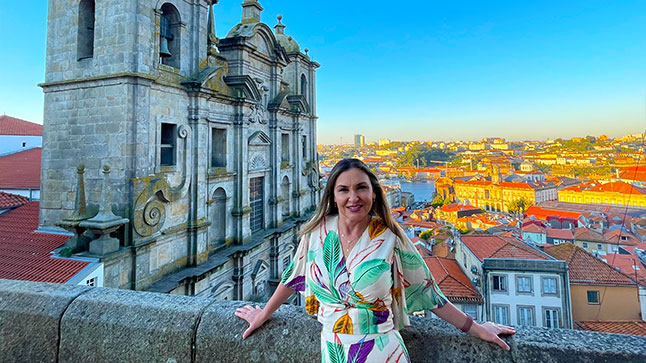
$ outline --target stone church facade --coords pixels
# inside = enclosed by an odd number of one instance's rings
[[[104,266],[104,286],[192,295],[205,295],[220,299],[262,299],[273,289],[298,244],[298,229],[315,206],[321,194],[316,147],[316,70],[318,66],[285,31],[280,17],[273,30],[261,21],[262,6],[255,0],[243,0],[241,22],[223,39],[216,39],[213,8],[218,1],[178,0],[143,1],[133,0],[49,0],[46,79],[42,86],[45,96],[40,229],[64,226],[78,234],[70,246],[79,256],[99,257]],[[111,235],[119,239],[118,245],[101,244],[86,221],[99,221],[97,229],[106,224],[103,212],[92,218],[101,207],[104,175],[109,193],[108,203],[118,220],[129,219]],[[85,165],[85,174],[76,173],[79,162]],[[110,166],[110,174],[100,173],[104,164]],[[79,174],[84,178],[84,189],[78,181]],[[88,208],[79,211],[79,201]]]

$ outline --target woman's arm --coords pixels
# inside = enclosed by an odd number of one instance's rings
[[[255,330],[264,324],[273,314],[287,298],[293,294],[294,290],[280,283],[272,296],[263,309],[258,306],[254,307],[247,305],[245,307],[237,309],[235,313],[236,316],[245,320],[250,324],[243,334],[243,340],[247,337]]]
[[[497,335],[502,334],[515,334],[515,330],[513,327],[487,322],[483,324],[479,324],[474,321],[469,330],[468,333],[483,340],[495,343],[507,351],[511,348]],[[459,329],[462,329],[470,318],[463,312],[457,309],[452,303],[448,302],[440,308],[438,308],[431,310],[436,315]]]

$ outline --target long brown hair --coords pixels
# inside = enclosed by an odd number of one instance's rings
[[[376,215],[383,220],[385,225],[398,237],[403,240],[404,234],[401,228],[393,218],[382,188],[373,172],[361,160],[352,158],[347,158],[338,162],[333,168],[331,172],[322,197],[313,216],[303,227],[301,231],[301,235],[305,235],[316,229],[320,224],[325,216],[339,213],[338,208],[334,200],[334,189],[337,180],[340,174],[348,170],[355,168],[364,172],[368,177],[373,190],[375,194],[375,198],[370,215]]]

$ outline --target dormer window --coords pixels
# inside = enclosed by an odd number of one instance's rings
[[[81,60],[93,57],[94,39],[95,9],[95,2],[92,0],[81,0],[79,4],[78,26],[77,43],[77,59]]]
[[[159,32],[160,36],[159,47],[159,55],[162,64],[176,68],[180,68],[181,23],[179,13],[173,5],[166,3],[161,8],[162,12],[160,20],[160,27]]]

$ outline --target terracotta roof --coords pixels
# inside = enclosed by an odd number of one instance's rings
[[[0,174],[0,188],[36,189],[40,189],[41,156],[42,152],[42,148],[35,148],[15,153],[0,157],[0,170],[3,170]]]
[[[636,187],[624,182],[610,182],[605,184],[600,184],[588,189],[588,191],[595,192],[601,192],[603,193],[612,192],[624,194],[628,194],[641,195],[646,194],[646,189]]]
[[[538,219],[545,220],[549,217],[562,217],[578,219],[582,215],[581,213],[565,211],[563,210],[545,209],[538,206],[530,206],[525,213],[525,216],[534,216]]]
[[[470,251],[482,262],[485,258],[518,259],[549,260],[550,258],[519,240],[513,237],[485,235],[466,235],[461,237],[461,240]]]
[[[4,209],[17,207],[22,205],[28,202],[30,200],[26,197],[9,193],[1,192],[0,190],[0,209]]]
[[[483,303],[484,301],[481,295],[473,286],[467,277],[462,271],[456,261],[452,259],[437,257],[426,257],[424,260],[436,281],[440,289],[451,302],[470,302]]]
[[[529,183],[509,182],[501,182],[500,185],[502,187],[508,188],[527,189],[535,189]]]
[[[34,123],[20,119],[5,115],[0,116],[0,135],[31,136],[43,136],[43,126],[39,124]]]
[[[545,229],[541,227],[536,224],[532,223],[522,227],[522,231],[526,233],[545,233]]]
[[[0,216],[0,278],[6,279],[61,283],[65,283],[81,271],[90,262],[51,257],[51,252],[65,243],[69,236],[33,232],[38,226],[39,202],[33,201]]]
[[[547,237],[549,238],[564,239],[573,240],[573,234],[571,230],[567,229],[566,229],[547,228]]]
[[[644,265],[640,262],[639,258],[632,254],[626,254],[614,253],[606,256],[607,263],[612,266],[619,269],[620,271],[629,276],[633,279],[639,282],[641,285],[646,286],[646,269]]]
[[[477,210],[481,209],[471,205],[463,205],[459,203],[454,203],[446,205],[445,205],[440,208],[441,211],[446,212],[453,212],[465,210]]]
[[[586,330],[599,332],[631,335],[646,336],[646,322],[639,320],[632,321],[575,321],[576,326],[582,330]]]
[[[636,181],[646,181],[646,166],[635,166],[631,167],[625,168],[620,171],[619,176],[620,179]]]
[[[590,254],[582,248],[568,242],[554,246],[546,245],[543,251],[557,259],[566,261],[568,265],[569,269],[570,282],[574,284],[612,285],[619,285],[624,286],[631,285],[635,285],[635,281],[623,273],[618,271],[606,263]]]
[[[608,231],[603,235],[608,244],[609,243],[623,245],[637,245],[641,243],[639,239],[635,237],[632,233],[618,228],[611,231]]]
[[[592,230],[585,227],[578,227],[573,229],[573,235],[575,240],[580,241],[601,242],[605,244],[606,240],[603,235],[597,232]]]

